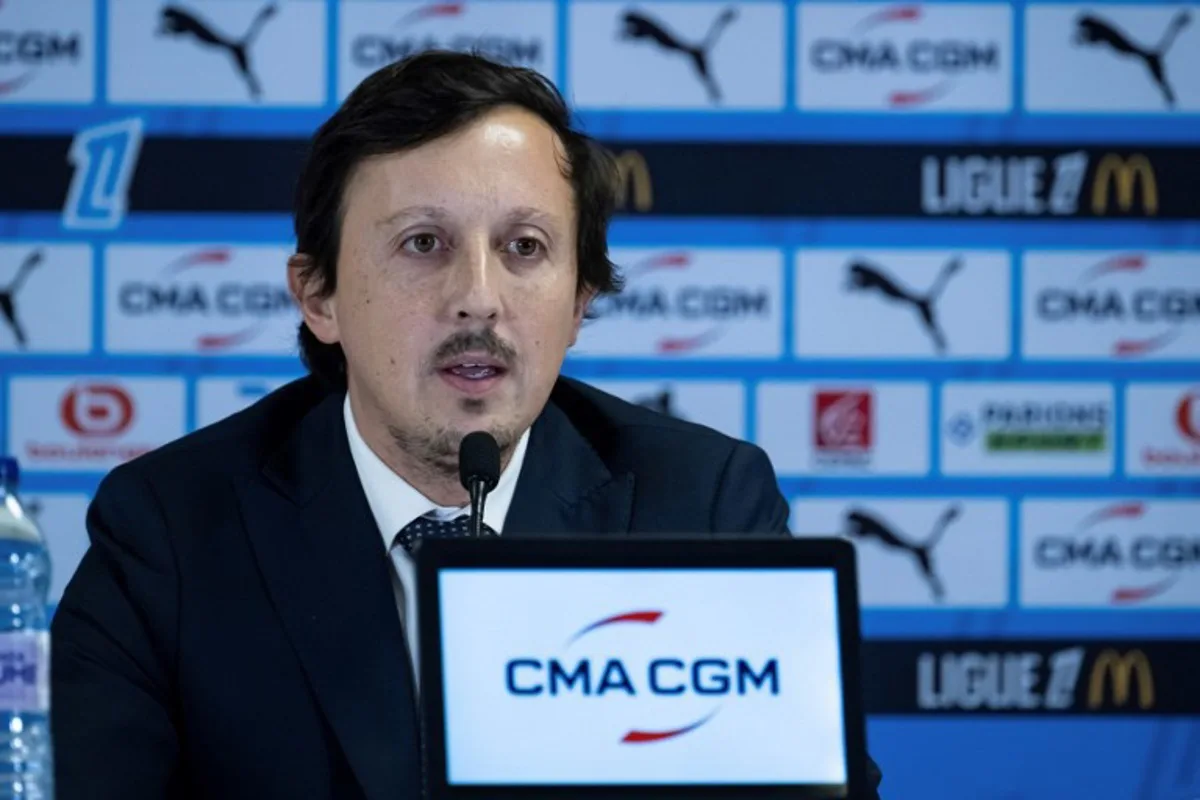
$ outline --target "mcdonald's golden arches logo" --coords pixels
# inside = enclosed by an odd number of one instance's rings
[[[1112,648],[1102,651],[1093,664],[1088,689],[1088,708],[1097,709],[1108,705],[1106,687],[1110,683],[1107,679],[1111,676],[1112,698],[1111,706],[1123,708],[1130,702],[1133,684],[1136,677],[1138,691],[1137,696],[1138,707],[1144,710],[1153,708],[1155,701],[1155,687],[1151,665],[1143,650],[1135,649],[1122,655]]]
[[[1140,184],[1142,213],[1147,216],[1157,216],[1159,206],[1158,187],[1153,165],[1144,154],[1139,153],[1126,158],[1109,152],[1101,159],[1094,176],[1092,188],[1092,212],[1097,215],[1106,215],[1115,190],[1116,207],[1123,213],[1128,213],[1133,209],[1136,190]]]
[[[616,156],[618,175],[617,209],[626,211],[630,206],[629,202],[632,198],[632,208],[640,212],[649,212],[653,207],[653,185],[650,171],[644,157],[636,150],[627,150]]]

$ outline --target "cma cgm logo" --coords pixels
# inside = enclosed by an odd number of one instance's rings
[[[175,259],[163,267],[158,281],[131,280],[121,285],[118,291],[118,306],[123,315],[133,318],[159,317],[200,317],[214,320],[214,325],[229,329],[202,333],[195,338],[194,346],[200,352],[212,352],[230,349],[247,343],[262,335],[270,318],[293,313],[294,305],[286,287],[278,282],[244,280],[233,277],[239,271],[235,268],[219,275],[230,274],[227,280],[214,279],[213,271],[235,266],[236,254],[231,248],[219,247],[192,251]]]
[[[1039,569],[1050,571],[1080,571],[1112,574],[1114,579],[1108,598],[1111,605],[1128,605],[1146,601],[1164,594],[1183,578],[1192,576],[1200,565],[1200,536],[1192,533],[1173,533],[1155,529],[1138,532],[1130,529],[1134,526],[1143,526],[1147,508],[1143,502],[1129,502],[1105,506],[1085,517],[1072,532],[1045,535],[1035,540],[1034,561]]]
[[[677,322],[703,325],[703,330],[691,335],[664,335],[659,337],[654,344],[655,351],[668,355],[700,350],[721,338],[731,323],[769,317],[772,313],[770,292],[765,288],[722,284],[703,284],[685,281],[690,269],[695,266],[695,257],[687,251],[661,253],[630,265],[624,275],[628,285],[621,293],[596,299],[592,308],[595,318],[641,322]],[[672,274],[686,278],[681,285],[664,285]]]
[[[545,59],[546,46],[540,37],[529,35],[524,36],[485,32],[481,29],[490,26],[480,25],[481,30],[470,32],[465,31],[452,33],[437,29],[439,25],[455,24],[468,20],[468,4],[459,2],[432,2],[424,5],[400,17],[393,26],[397,33],[373,31],[356,36],[350,44],[350,57],[355,67],[375,69],[426,50],[471,51],[511,65],[535,68],[542,66]]]
[[[35,79],[41,70],[61,65],[78,65],[83,58],[82,35],[78,30],[55,30],[47,26],[41,29],[14,26],[6,20],[4,3],[0,0],[0,97],[16,93]]]
[[[1141,253],[1130,253],[1110,257],[1087,268],[1074,286],[1052,286],[1042,289],[1037,296],[1036,309],[1039,318],[1049,324],[1080,324],[1098,332],[1106,325],[1144,326],[1145,335],[1119,336],[1111,343],[1111,354],[1118,357],[1138,357],[1164,348],[1180,335],[1184,326],[1200,324],[1200,289],[1195,286],[1171,286],[1164,276],[1151,274],[1152,265],[1150,257]]]
[[[1002,66],[1001,44],[998,40],[982,41],[946,35],[921,35],[918,31],[929,26],[926,10],[921,4],[889,6],[869,14],[856,24],[847,38],[817,38],[808,53],[814,71],[826,74],[856,72],[869,77],[888,73],[906,76],[913,86],[888,93],[887,103],[890,107],[903,108],[924,105],[944,97],[951,92],[957,79],[981,73],[998,73]]]
[[[595,698],[600,703],[607,697],[636,697],[640,696],[722,698],[737,697],[761,693],[776,695],[780,693],[779,663],[777,657],[755,661],[731,655],[710,655],[694,658],[665,654],[649,659],[636,661],[615,656],[606,658],[520,657],[509,660],[505,668],[506,689],[512,696],[549,698],[572,695]],[[706,714],[681,726],[666,728],[631,727],[619,740],[625,744],[646,744],[674,739],[694,731],[709,722],[718,713],[719,705]],[[663,618],[665,611],[645,610],[616,614],[585,625],[568,640],[566,648],[597,630],[614,626],[654,626]]]

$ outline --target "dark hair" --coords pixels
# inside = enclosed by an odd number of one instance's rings
[[[355,167],[366,158],[403,151],[455,132],[487,112],[505,104],[521,107],[539,116],[553,129],[565,148],[564,174],[572,185],[576,205],[578,292],[614,293],[622,283],[607,253],[607,227],[616,203],[617,173],[613,156],[587,136],[571,128],[568,106],[552,83],[532,69],[506,66],[473,54],[429,50],[384,67],[365,79],[315,134],[300,175],[293,205],[297,252],[306,258],[300,269],[304,280],[319,279],[319,290],[325,297],[336,291],[344,189]],[[298,332],[301,357],[309,371],[334,387],[345,386],[345,356],[340,344],[322,344],[302,321]]]

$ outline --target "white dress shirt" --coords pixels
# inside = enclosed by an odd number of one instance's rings
[[[469,506],[458,508],[440,506],[427,498],[390,468],[371,450],[358,429],[347,394],[344,404],[344,418],[352,457],[369,505],[378,527],[384,547],[394,567],[394,586],[398,610],[413,661],[413,676],[419,687],[419,646],[417,630],[417,602],[415,594],[415,565],[410,554],[401,545],[393,546],[393,541],[402,528],[422,516],[447,522],[469,512]],[[484,523],[498,534],[502,533],[503,525],[513,498],[517,481],[527,448],[529,433],[528,429],[520,438],[509,463],[502,473],[495,488],[488,494],[484,510]]]

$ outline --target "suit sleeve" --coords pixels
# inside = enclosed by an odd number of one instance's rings
[[[739,441],[733,448],[726,462],[719,481],[712,511],[712,530],[717,533],[747,533],[788,534],[789,506],[779,489],[774,470],[764,451],[757,446]]]
[[[739,442],[732,450],[719,483],[713,510],[713,531],[717,533],[760,533],[789,535],[789,505],[779,489],[775,472],[765,452],[757,446]],[[878,766],[868,755],[867,768],[868,799],[879,800],[878,788],[883,776]]]
[[[90,546],[56,610],[52,624],[52,723],[55,751],[56,788],[58,800],[161,800],[177,795],[172,782],[179,751],[171,698],[178,600],[177,568],[159,503],[146,481],[127,468],[119,468],[104,479],[88,511],[87,522]]]

